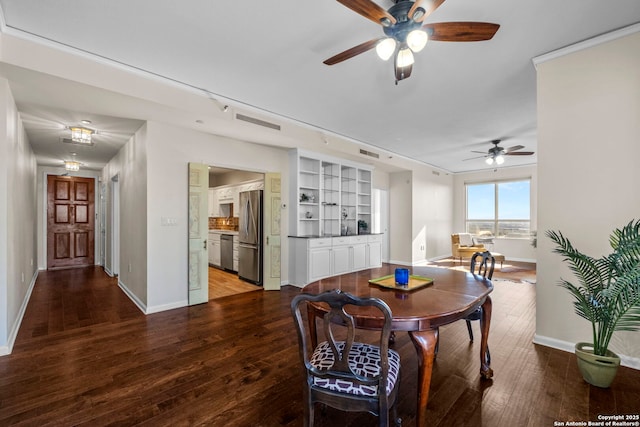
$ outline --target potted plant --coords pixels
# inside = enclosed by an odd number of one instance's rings
[[[361,219],[357,221],[358,229],[358,234],[367,234],[368,230],[368,223],[365,221]]]
[[[575,313],[592,323],[593,343],[577,343],[575,347],[579,368],[586,382],[602,388],[609,387],[614,378],[620,363],[620,357],[608,349],[614,331],[637,331],[640,327],[640,220],[630,222],[621,229],[614,230],[610,237],[610,242],[613,252],[597,259],[579,252],[561,232],[547,231],[547,235],[556,245],[554,252],[560,254],[569,265],[578,280],[575,284],[561,278],[560,285],[573,295]]]

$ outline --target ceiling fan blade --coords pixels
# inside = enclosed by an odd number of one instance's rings
[[[519,155],[523,156],[532,155],[534,154],[534,152],[528,151],[519,151],[515,152],[507,152],[503,154],[508,155]]]
[[[510,153],[514,151],[520,150],[526,147],[522,146],[523,145],[515,145],[517,146],[513,146],[507,149],[506,150],[507,153]]]
[[[477,151],[473,150],[470,152],[474,153],[485,154],[487,153],[482,151]]]
[[[376,39],[370,40],[361,44],[346,50],[322,62],[327,65],[334,65],[341,62],[351,58],[365,52],[375,47],[377,43],[382,39],[378,38]]]
[[[426,10],[426,11],[425,15],[421,18],[419,22],[423,20],[436,10],[445,0],[432,0],[430,5],[426,5],[422,7]],[[410,12],[412,13],[407,16],[411,16],[415,8],[419,7],[421,5],[416,6],[417,3],[421,3],[423,1],[419,0],[416,0]]]
[[[384,9],[375,3],[369,0],[337,0],[337,1],[355,12],[368,19],[369,19],[377,24],[381,24],[380,20],[383,18],[388,18],[392,25],[397,22],[395,18]]]
[[[466,42],[490,40],[500,27],[498,24],[478,22],[445,22],[441,23],[425,24],[422,28],[426,30],[429,35],[429,40],[443,41]]]

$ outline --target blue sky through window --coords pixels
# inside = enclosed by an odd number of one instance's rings
[[[530,181],[515,181],[513,182],[503,182],[497,184],[498,200],[498,219],[530,220]],[[483,219],[492,220],[496,219],[495,205],[496,188],[494,183],[467,185],[467,219],[481,220]]]

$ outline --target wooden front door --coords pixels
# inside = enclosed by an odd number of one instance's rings
[[[94,178],[88,178],[47,175],[47,192],[48,196],[47,211],[47,269],[53,269],[94,265],[94,238],[95,217],[94,194]]]

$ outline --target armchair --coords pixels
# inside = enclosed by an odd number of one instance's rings
[[[470,234],[468,233],[455,233],[451,235],[452,252],[452,256],[454,259],[458,259],[462,262],[462,258],[471,258],[475,252],[483,252],[486,250],[483,244],[474,244]]]

